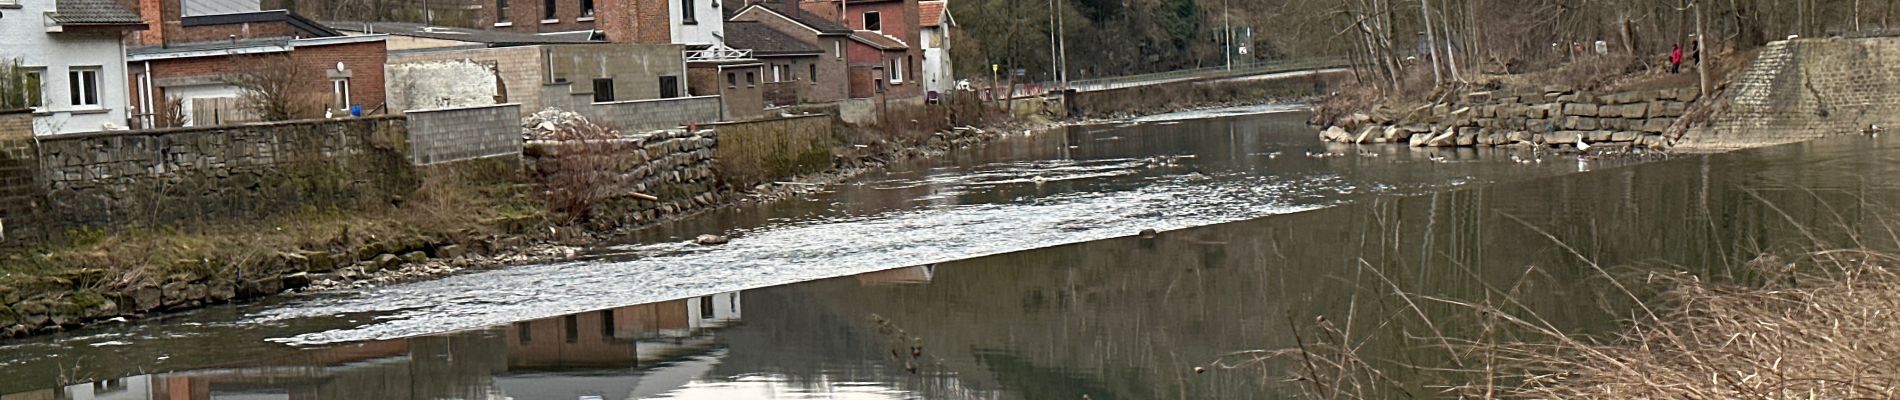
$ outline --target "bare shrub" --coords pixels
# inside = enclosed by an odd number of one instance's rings
[[[560,123],[535,124],[535,126],[553,129],[535,132],[537,139],[542,141],[531,146],[535,160],[532,173],[540,189],[541,197],[556,224],[570,224],[588,218],[596,205],[614,195],[622,156],[638,149],[633,144],[619,139],[617,131],[610,127],[580,118],[569,118]]]
[[[323,112],[323,91],[316,90],[320,75],[316,70],[298,63],[291,56],[277,55],[234,56],[234,64],[244,66],[239,72],[226,74],[223,78],[226,82],[238,88],[245,109],[265,121],[283,121],[319,117]]]

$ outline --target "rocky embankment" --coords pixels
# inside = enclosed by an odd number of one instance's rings
[[[1520,145],[1562,147],[1574,147],[1580,143],[1620,145],[1662,149],[1679,140],[1682,130],[1676,126],[1701,94],[1697,88],[1630,91],[1600,95],[1584,92],[1552,89],[1514,92],[1474,92],[1457,99],[1403,112],[1381,106],[1369,111],[1350,114],[1340,118],[1322,132],[1322,139],[1330,142],[1364,144],[1392,143],[1421,147],[1463,147]]]

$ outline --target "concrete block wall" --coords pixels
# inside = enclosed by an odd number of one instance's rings
[[[501,81],[498,90],[503,96],[500,102],[520,104],[525,110],[537,111],[547,107],[542,98],[542,78],[545,73],[539,46],[512,47],[473,49],[447,49],[400,51],[392,52],[388,55],[388,62],[393,65],[420,63],[469,61],[496,70]],[[428,84],[442,85],[455,83],[435,81]]]
[[[715,154],[720,178],[734,186],[752,186],[772,179],[824,171],[832,166],[832,120],[829,115],[810,115],[795,117],[719,124],[713,126],[720,139]]]
[[[584,102],[574,104],[571,110],[586,116],[591,120],[610,124],[623,132],[637,132],[650,130],[675,128],[692,124],[706,124],[721,121],[721,98],[717,96],[700,96],[696,97],[599,103]]]
[[[519,104],[503,104],[488,106],[425,110],[413,110],[407,113],[409,153],[410,163],[414,165],[429,165],[455,161],[495,157],[513,157],[518,159],[521,153],[523,140],[520,128],[521,112]]]
[[[1890,126],[1900,123],[1900,98],[1892,95],[1900,86],[1900,37],[1808,39],[1775,42],[1763,47],[1756,60],[1743,70],[1730,85],[1717,112],[1706,125],[1689,129],[1676,146],[1685,148],[1722,149],[1789,143],[1827,136],[1857,133],[1873,125]]]
[[[406,121],[398,116],[354,119],[318,120],[233,126],[77,134],[43,138],[37,143],[39,188],[44,193],[40,211],[47,240],[72,230],[113,230],[131,227],[187,227],[222,221],[257,220],[310,208],[362,209],[388,203],[392,196],[407,194],[418,185],[407,160]]]

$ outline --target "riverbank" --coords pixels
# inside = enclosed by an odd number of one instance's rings
[[[317,210],[252,223],[228,224],[189,231],[156,230],[90,234],[66,245],[14,252],[0,273],[0,338],[20,337],[77,328],[104,321],[121,321],[270,296],[282,292],[309,292],[367,287],[422,280],[514,265],[576,259],[585,247],[659,224],[729,207],[801,197],[834,183],[907,160],[935,157],[960,148],[978,146],[1009,134],[1030,134],[1078,122],[1033,116],[1006,120],[986,128],[962,127],[918,135],[888,135],[899,140],[842,141],[829,170],[743,187],[720,186],[712,195],[694,199],[695,205],[633,223],[620,223],[605,229],[555,222],[536,185],[494,163],[478,162],[420,169],[420,188],[396,200],[390,208],[364,212]],[[876,135],[862,127],[840,126],[838,137]]]

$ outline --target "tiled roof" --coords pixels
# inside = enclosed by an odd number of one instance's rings
[[[923,27],[938,27],[943,25],[946,21],[953,25],[955,24],[954,20],[948,17],[947,1],[924,1],[919,3],[920,17],[920,25]]]
[[[135,13],[113,0],[57,0],[55,5],[56,11],[48,15],[52,20],[61,25],[73,26],[82,25],[143,25],[144,21]]]
[[[763,24],[752,21],[730,21],[725,24],[726,42],[729,47],[752,50],[755,55],[766,56],[775,55],[810,54],[822,54],[823,50]]]
[[[775,13],[785,16],[795,22],[822,33],[839,34],[850,34],[853,30],[839,23],[805,11],[793,5],[767,2],[755,5],[757,7],[762,7],[770,10]]]
[[[327,21],[322,23],[336,30],[355,32],[383,34],[488,44],[494,46],[510,46],[547,44],[604,43],[591,38],[595,35],[588,31],[535,34],[476,29],[443,27],[401,22],[369,22]]]
[[[900,40],[875,31],[860,30],[853,33],[851,38],[858,41],[872,46],[881,50],[905,50],[909,47]]]

